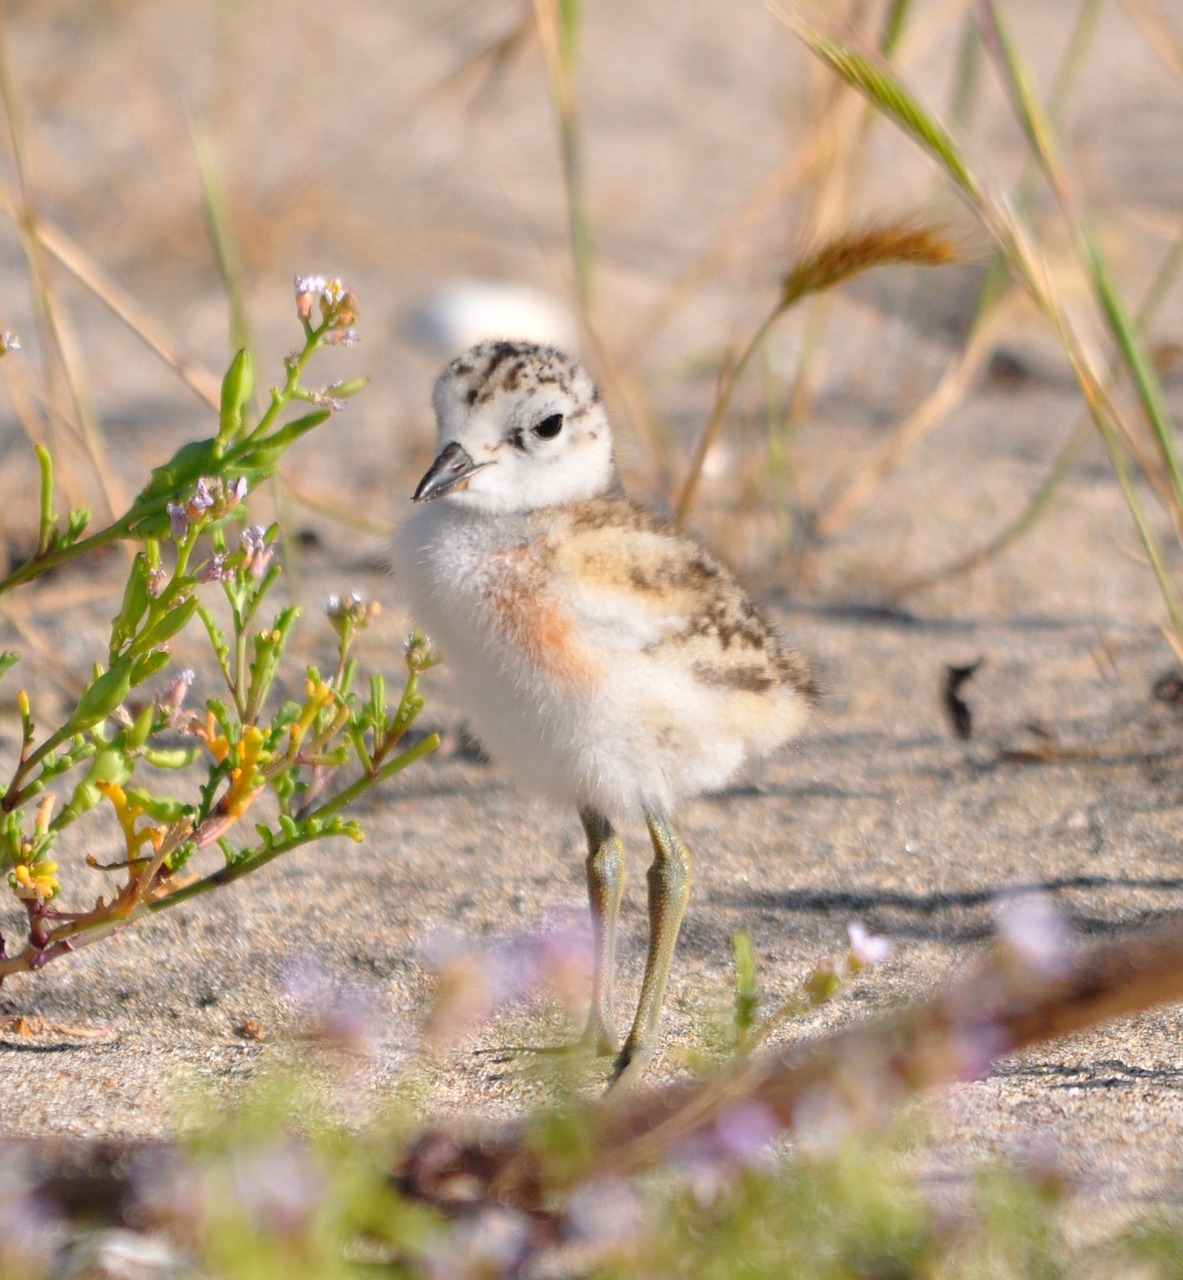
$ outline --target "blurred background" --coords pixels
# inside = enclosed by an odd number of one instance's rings
[[[285,496],[327,567],[360,573],[381,563],[383,542],[433,445],[427,394],[437,368],[482,331],[539,332],[578,347],[610,396],[630,488],[659,507],[673,501],[724,374],[775,304],[782,275],[811,244],[871,221],[918,218],[946,234],[960,259],[953,267],[886,267],[795,308],[772,328],[741,381],[695,497],[689,521],[768,591],[824,600],[899,601],[937,614],[1053,608],[1154,611],[1153,584],[1124,557],[1133,532],[1102,450],[1090,436],[1077,444],[1051,513],[1002,554],[932,586],[926,579],[1002,535],[1044,485],[1080,417],[1083,405],[1055,337],[1013,285],[981,333],[973,325],[993,246],[933,164],[802,48],[773,6],[717,0],[601,0],[597,3],[365,0],[330,7],[301,0],[112,0],[85,4],[40,0],[4,7],[5,146],[1,324],[22,334],[25,351],[4,363],[2,517],[11,560],[28,552],[36,472],[28,439],[54,441],[71,505],[119,505],[181,440],[210,433],[207,405],[144,340],[145,333],[208,392],[238,343],[254,345],[261,379],[274,380],[295,337],[290,281],[297,271],[342,275],[361,298],[360,346],[334,354],[325,379],[367,373],[374,383],[333,430],[304,443],[287,466]],[[1153,0],[1007,5],[1016,41],[1057,118],[1071,179],[1133,307],[1172,250],[1183,200],[1180,14]],[[826,9],[870,49],[885,49],[920,99],[952,129],[978,173],[1010,201],[1019,201],[1031,154],[975,33],[973,6],[953,0],[855,1]],[[1041,259],[1069,305],[1088,291],[1049,196],[1034,188],[1028,205]],[[1182,293],[1168,274],[1147,337],[1176,405]],[[572,250],[571,201],[587,230],[578,269]],[[33,282],[42,281],[55,307],[50,328]],[[90,434],[91,455],[61,445]],[[131,310],[138,334],[111,310]]]
[[[323,352],[314,368],[325,383],[366,373],[373,385],[286,457],[280,482],[249,501],[253,521],[285,516],[283,590],[309,603],[290,670],[332,653],[332,632],[315,610],[330,590],[381,599],[385,613],[361,646],[367,667],[396,671],[406,628],[385,547],[434,448],[429,392],[437,369],[483,331],[540,332],[576,346],[606,391],[631,492],[670,510],[731,371],[750,352],[687,512],[687,523],[740,569],[792,639],[817,656],[829,693],[808,746],[769,765],[757,786],[690,807],[687,823],[704,848],[702,889],[682,947],[693,983],[668,1024],[681,1037],[722,980],[730,934],[750,927],[779,999],[856,913],[910,946],[878,998],[898,1001],[926,990],[990,930],[985,904],[1000,883],[1048,884],[1090,932],[1178,906],[1179,709],[1150,693],[1172,658],[1159,628],[1166,614],[1114,469],[1093,428],[1060,341],[1017,284],[994,272],[994,243],[933,162],[806,51],[784,20],[808,4],[739,0],[9,0],[0,7],[0,327],[20,332],[23,348],[0,359],[0,532],[10,566],[37,545],[37,441],[52,445],[65,506],[90,506],[103,523],[183,441],[212,436],[218,381],[236,347],[249,342],[265,387],[300,340],[291,285],[297,272],[342,276],[359,297],[358,346]],[[171,1063],[179,1036],[231,1077],[255,1050],[234,1031],[247,1016],[281,1024],[284,957],[311,938],[330,966],[385,985],[402,1016],[418,1021],[431,991],[414,939],[441,918],[476,936],[583,902],[571,816],[533,810],[473,762],[442,670],[432,673],[424,722],[446,731],[446,747],[366,813],[369,844],[296,859],[244,892],[53,968],[38,1006],[70,1024],[112,1007],[141,1034],[101,1067],[129,1096],[115,1129],[163,1124],[165,1078],[144,1045]],[[1169,412],[1183,410],[1183,15],[1178,0],[999,0],[1037,95],[1056,121],[1063,175],[1142,334]],[[970,0],[841,0],[816,7],[944,121],[980,181],[1024,226],[1033,261],[1102,371],[1114,355],[1069,225],[1037,168]],[[128,559],[115,550],[71,564],[0,604],[4,641],[27,653],[19,671],[43,727],[73,701],[106,641]],[[845,231],[904,220],[949,242],[952,266],[885,266],[795,305],[756,342],[793,264]],[[46,1073],[76,1069],[46,1054],[0,1107],[0,1125],[63,1124]],[[1149,448],[1131,482],[1178,578],[1183,487],[1163,502]],[[1132,1149],[1153,1139],[1176,1168],[1178,1108],[1173,1094],[1136,1129],[1118,1114],[1116,1137]],[[954,739],[941,682],[987,657],[972,686],[974,741]],[[1115,1031],[1096,1059],[1177,1062],[1178,1027],[1165,1022],[1139,1060]],[[981,1094],[1001,1125],[1021,1113],[1004,1092]],[[178,665],[212,663],[188,634],[173,651]],[[1093,1124],[1102,1090],[1077,1097],[1082,1126]],[[489,1082],[466,1061],[455,1094]],[[1115,400],[1137,412],[1130,388],[1116,377]]]

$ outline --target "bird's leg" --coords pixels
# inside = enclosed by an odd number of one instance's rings
[[[588,855],[585,863],[594,940],[594,962],[592,1000],[588,1023],[580,1042],[599,1054],[616,1053],[619,1044],[613,1012],[617,926],[625,879],[625,855],[619,837],[605,816],[589,809],[582,809],[580,815],[588,841]]]
[[[648,872],[649,938],[647,958],[640,996],[633,1026],[615,1063],[611,1083],[629,1082],[639,1076],[656,1047],[657,1030],[679,931],[690,892],[691,864],[688,850],[666,816],[655,812],[646,812],[646,820],[655,852],[655,858]]]

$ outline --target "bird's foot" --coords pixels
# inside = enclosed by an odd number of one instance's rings
[[[593,1012],[584,1031],[577,1044],[579,1048],[595,1056],[609,1056],[618,1054],[620,1050],[620,1040],[613,1027],[599,1015]]]
[[[606,1088],[610,1092],[630,1089],[637,1084],[654,1055],[655,1047],[651,1044],[641,1044],[630,1036],[616,1058]]]

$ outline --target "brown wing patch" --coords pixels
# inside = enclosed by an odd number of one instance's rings
[[[570,531],[574,534],[597,531],[606,529],[662,533],[667,532],[667,524],[653,513],[628,501],[614,498],[597,498],[578,503],[569,509],[568,518]]]
[[[701,661],[693,664],[692,671],[696,679],[704,684],[762,694],[779,682],[765,665],[758,663],[744,663],[732,665],[722,665]]]

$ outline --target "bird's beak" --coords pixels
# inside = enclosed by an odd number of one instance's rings
[[[448,444],[433,462],[415,489],[411,499],[415,502],[426,502],[458,489],[465,487],[470,477],[489,463],[475,463],[469,454],[456,441]]]

